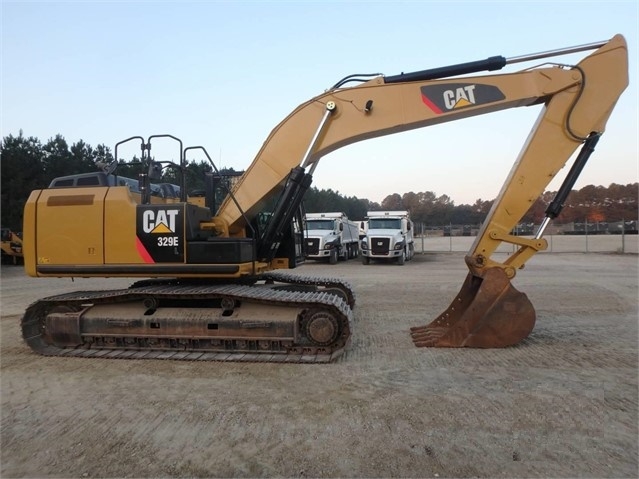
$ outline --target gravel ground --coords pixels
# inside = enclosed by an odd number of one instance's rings
[[[19,336],[20,313],[35,299],[67,291],[124,287],[132,281],[119,279],[39,279],[26,277],[20,267],[2,266],[1,356],[1,477],[546,477],[638,477],[638,263],[636,255],[552,253],[535,256],[513,282],[528,295],[537,311],[537,325],[528,339],[516,347],[497,350],[415,349],[408,328],[428,323],[449,305],[467,273],[462,253],[421,254],[403,266],[388,264],[362,265],[357,259],[329,265],[309,262],[293,272],[341,277],[351,282],[358,296],[352,346],[337,362],[326,365],[243,363],[41,357],[30,351]]]

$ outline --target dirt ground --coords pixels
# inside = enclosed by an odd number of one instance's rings
[[[427,323],[447,307],[467,274],[462,253],[422,254],[403,266],[387,264],[362,265],[358,259],[331,265],[309,262],[296,271],[350,280],[357,294],[353,342],[347,353],[332,364],[282,364],[74,358],[48,358],[36,355],[20,340],[20,314],[32,300],[65,291],[124,287],[131,281],[110,279],[28,279],[20,267],[2,267],[1,359],[1,477],[578,477],[638,477],[638,255],[553,253],[535,256],[514,281],[515,286],[528,295],[537,311],[537,325],[529,338],[516,347],[497,350],[415,349],[408,333],[410,327]]]

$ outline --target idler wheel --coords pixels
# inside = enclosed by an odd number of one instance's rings
[[[305,329],[306,335],[313,344],[320,346],[326,346],[334,342],[337,338],[339,334],[339,324],[336,318],[332,315],[324,311],[315,311],[310,314],[305,324]]]

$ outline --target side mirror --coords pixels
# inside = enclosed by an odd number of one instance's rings
[[[102,169],[103,172],[108,175],[112,174],[115,170],[117,168],[118,164],[115,160],[110,163],[105,163],[101,161],[96,161],[96,166],[97,166]]]
[[[343,223],[340,223],[339,226],[339,231],[343,231],[344,227]]]

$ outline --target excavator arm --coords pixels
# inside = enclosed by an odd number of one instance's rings
[[[321,157],[343,146],[367,139],[517,107],[544,104],[541,113],[466,258],[470,272],[460,292],[448,309],[427,326],[412,328],[416,346],[477,347],[498,347],[516,344],[529,334],[535,323],[534,309],[524,294],[515,290],[510,281],[535,253],[548,247],[542,236],[547,223],[557,216],[569,192],[600,136],[615,105],[628,83],[627,47],[623,36],[617,35],[608,41],[510,59],[494,57],[484,61],[387,77],[378,76],[355,87],[343,88],[339,85],[299,106],[273,130],[235,190],[235,202],[225,201],[218,212],[218,220],[227,225],[230,235],[242,235],[244,211],[250,216],[261,208],[263,200],[284,183],[292,168],[308,169],[312,173]],[[546,219],[533,239],[512,236],[510,232],[580,146],[581,150],[557,197],[548,210]],[[449,78],[454,75],[501,68],[506,64],[538,59],[585,50],[596,50],[576,65],[548,64],[514,73]],[[504,261],[498,261],[492,255],[503,242],[514,244],[519,249]]]
[[[544,103],[545,108],[515,166],[519,169],[529,168],[528,163],[534,163],[536,172],[542,161],[545,171],[541,174],[527,174],[527,181],[518,189],[534,196],[530,203],[518,204],[517,210],[523,215],[530,205],[567,161],[572,153],[592,131],[602,132],[615,103],[627,85],[627,48],[623,36],[617,35],[609,41],[542,54],[530,55],[532,59],[598,47],[596,51],[575,66],[558,65],[526,70],[516,73],[431,80],[431,76],[457,72],[456,66],[386,77],[378,76],[355,87],[347,88],[334,88],[298,106],[271,132],[252,163],[234,189],[235,201],[228,197],[218,211],[218,219],[227,225],[231,234],[238,234],[245,225],[242,211],[250,218],[279,185],[284,183],[292,168],[299,166],[313,170],[321,157],[344,146],[364,140],[512,108]],[[489,67],[523,61],[529,57],[519,57],[509,60],[498,56],[504,61],[480,63]],[[548,145],[551,155],[531,143],[537,142]],[[511,183],[512,173],[504,187]]]

